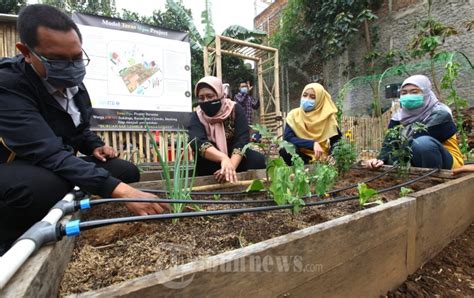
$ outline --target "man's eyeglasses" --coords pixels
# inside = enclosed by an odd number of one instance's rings
[[[87,66],[90,62],[90,59],[86,52],[82,49],[82,51],[84,54],[86,58],[84,58],[73,60],[57,60],[49,59],[41,55],[27,45],[26,46],[30,52],[34,55],[41,61],[48,64],[51,68],[61,70],[67,68],[71,63],[74,67],[79,68],[83,66]]]

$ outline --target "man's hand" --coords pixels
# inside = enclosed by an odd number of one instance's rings
[[[146,215],[159,214],[165,212],[166,210],[170,210],[170,205],[163,203],[148,203],[132,202],[130,203],[125,203],[126,207],[133,213],[137,215]],[[114,190],[111,195],[115,198],[127,198],[154,199],[158,199],[155,195],[148,193],[140,191],[124,183],[120,183]]]
[[[374,159],[370,159],[366,161],[365,166],[370,169],[377,169],[384,165],[384,162],[382,160]]]
[[[250,83],[250,81],[247,81],[248,90],[249,94],[253,88],[253,87]]]
[[[320,159],[324,154],[324,152],[322,148],[319,144],[319,143],[315,141],[313,147],[314,152],[315,156],[316,161],[317,160],[321,160]]]
[[[105,145],[104,146],[95,148],[93,151],[92,155],[99,160],[106,163],[107,159],[117,158],[117,153],[112,147]]]

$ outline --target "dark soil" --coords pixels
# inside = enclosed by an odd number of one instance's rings
[[[471,225],[463,234],[453,241],[442,251],[413,274],[409,276],[406,282],[397,289],[388,293],[387,296],[391,298],[394,297],[474,297],[474,224]]]
[[[361,210],[357,200],[335,204],[303,208],[300,213],[293,215],[288,209],[262,213],[253,213],[229,216],[194,218],[182,219],[174,224],[169,221],[118,224],[84,232],[77,239],[71,262],[68,266],[61,285],[61,295],[83,292],[101,288],[202,258],[249,245],[282,235]],[[81,216],[83,220],[87,220],[129,216],[130,214],[124,206],[116,204],[110,204],[97,207]],[[370,171],[362,170],[353,170],[338,181],[333,188],[339,188],[365,180],[378,174]],[[395,176],[388,176],[367,184],[370,188],[381,189],[406,181]],[[428,178],[409,186],[416,191],[441,183],[440,179]],[[399,198],[399,189],[379,195],[377,199],[387,201]],[[221,208],[235,208],[244,206],[213,206],[205,206],[206,210]],[[336,195],[350,195],[357,194],[356,188]],[[257,198],[254,194],[249,196]],[[235,195],[232,199],[238,199]]]

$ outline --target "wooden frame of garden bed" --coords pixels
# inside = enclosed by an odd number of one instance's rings
[[[128,296],[132,297],[165,296],[188,296],[192,295],[219,296],[252,295],[267,296],[306,295],[310,292],[323,296],[379,296],[396,287],[420,266],[429,260],[474,221],[474,173],[412,194],[408,197],[398,199],[381,205],[242,248],[199,260],[98,290],[81,294],[76,296]],[[37,296],[40,290],[44,293],[54,293],[63,269],[57,269],[57,276],[48,276],[49,270],[31,270],[31,266],[38,267],[43,259],[41,267],[52,268],[54,260],[57,267],[64,268],[72,249],[71,240],[64,240],[58,244],[44,248],[24,265],[4,291],[5,295]],[[313,272],[278,272],[274,263],[271,272],[250,272],[251,259],[258,258],[262,260],[267,256],[273,259],[279,256],[299,256],[304,266],[312,265]],[[183,289],[170,289],[169,282],[192,281]],[[245,180],[254,175],[264,177],[264,170],[253,173],[242,173],[240,179]],[[234,268],[237,263],[241,264],[240,272],[222,272],[221,268]],[[211,181],[203,177],[196,180],[197,185]],[[154,182],[145,182],[138,185],[146,187]],[[450,172],[446,171],[440,175],[447,178]],[[51,289],[46,292],[44,284],[48,284]],[[46,259],[43,254],[50,254]]]

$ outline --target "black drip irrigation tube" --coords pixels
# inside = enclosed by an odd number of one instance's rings
[[[268,200],[203,200],[181,199],[174,199],[170,198],[166,199],[148,199],[128,198],[120,199],[106,198],[104,199],[99,199],[90,201],[89,206],[95,206],[107,203],[126,203],[131,202],[154,203],[184,204],[197,204],[195,205],[204,204],[214,205],[237,204],[271,204],[275,201],[270,199]],[[396,167],[393,167],[388,170],[378,175],[361,182],[359,183],[368,183],[380,178],[391,172]],[[344,191],[355,187],[359,184],[353,184],[346,187],[330,191],[326,193],[328,195]],[[238,194],[263,193],[268,191],[260,191],[258,192],[233,192],[219,193],[220,194]],[[163,190],[141,190],[151,193],[167,193]],[[321,197],[321,195],[314,194],[316,195],[305,196],[301,199],[307,199],[317,197]],[[212,195],[217,193],[207,192],[199,192],[200,196],[205,194]]]
[[[247,208],[231,209],[208,211],[167,214],[163,214],[140,216],[136,216],[108,219],[94,220],[85,222],[81,222],[78,220],[69,222],[65,225],[61,225],[60,230],[61,236],[73,236],[77,235],[82,231],[119,223],[138,222],[144,221],[159,220],[176,219],[196,217],[213,216],[238,214],[247,213],[263,212],[286,209],[291,209],[295,206],[288,204],[284,205],[266,206]],[[353,196],[343,197],[308,203],[300,206],[303,207],[307,207],[332,204],[354,200],[359,198],[358,194]],[[432,175],[441,169],[434,169],[429,172],[416,178],[378,191],[379,194],[391,191],[401,187],[409,185]],[[193,200],[186,200],[186,203],[193,203]],[[110,199],[111,202],[116,199]]]
[[[190,195],[247,195],[267,193],[267,189],[262,191],[256,191],[244,192],[240,191],[218,192],[190,192]],[[368,183],[380,178],[386,175],[392,171],[397,167],[394,166],[385,171],[378,175],[370,178],[366,180],[358,183]],[[344,191],[352,188],[357,187],[358,184],[354,184],[343,188],[332,190],[325,194],[332,194]],[[156,194],[166,194],[168,191],[164,190],[142,189],[138,189],[141,191]],[[303,199],[317,197],[321,195],[312,195],[303,197]],[[271,202],[274,200],[264,200],[267,202]],[[263,200],[259,202],[264,202]]]

